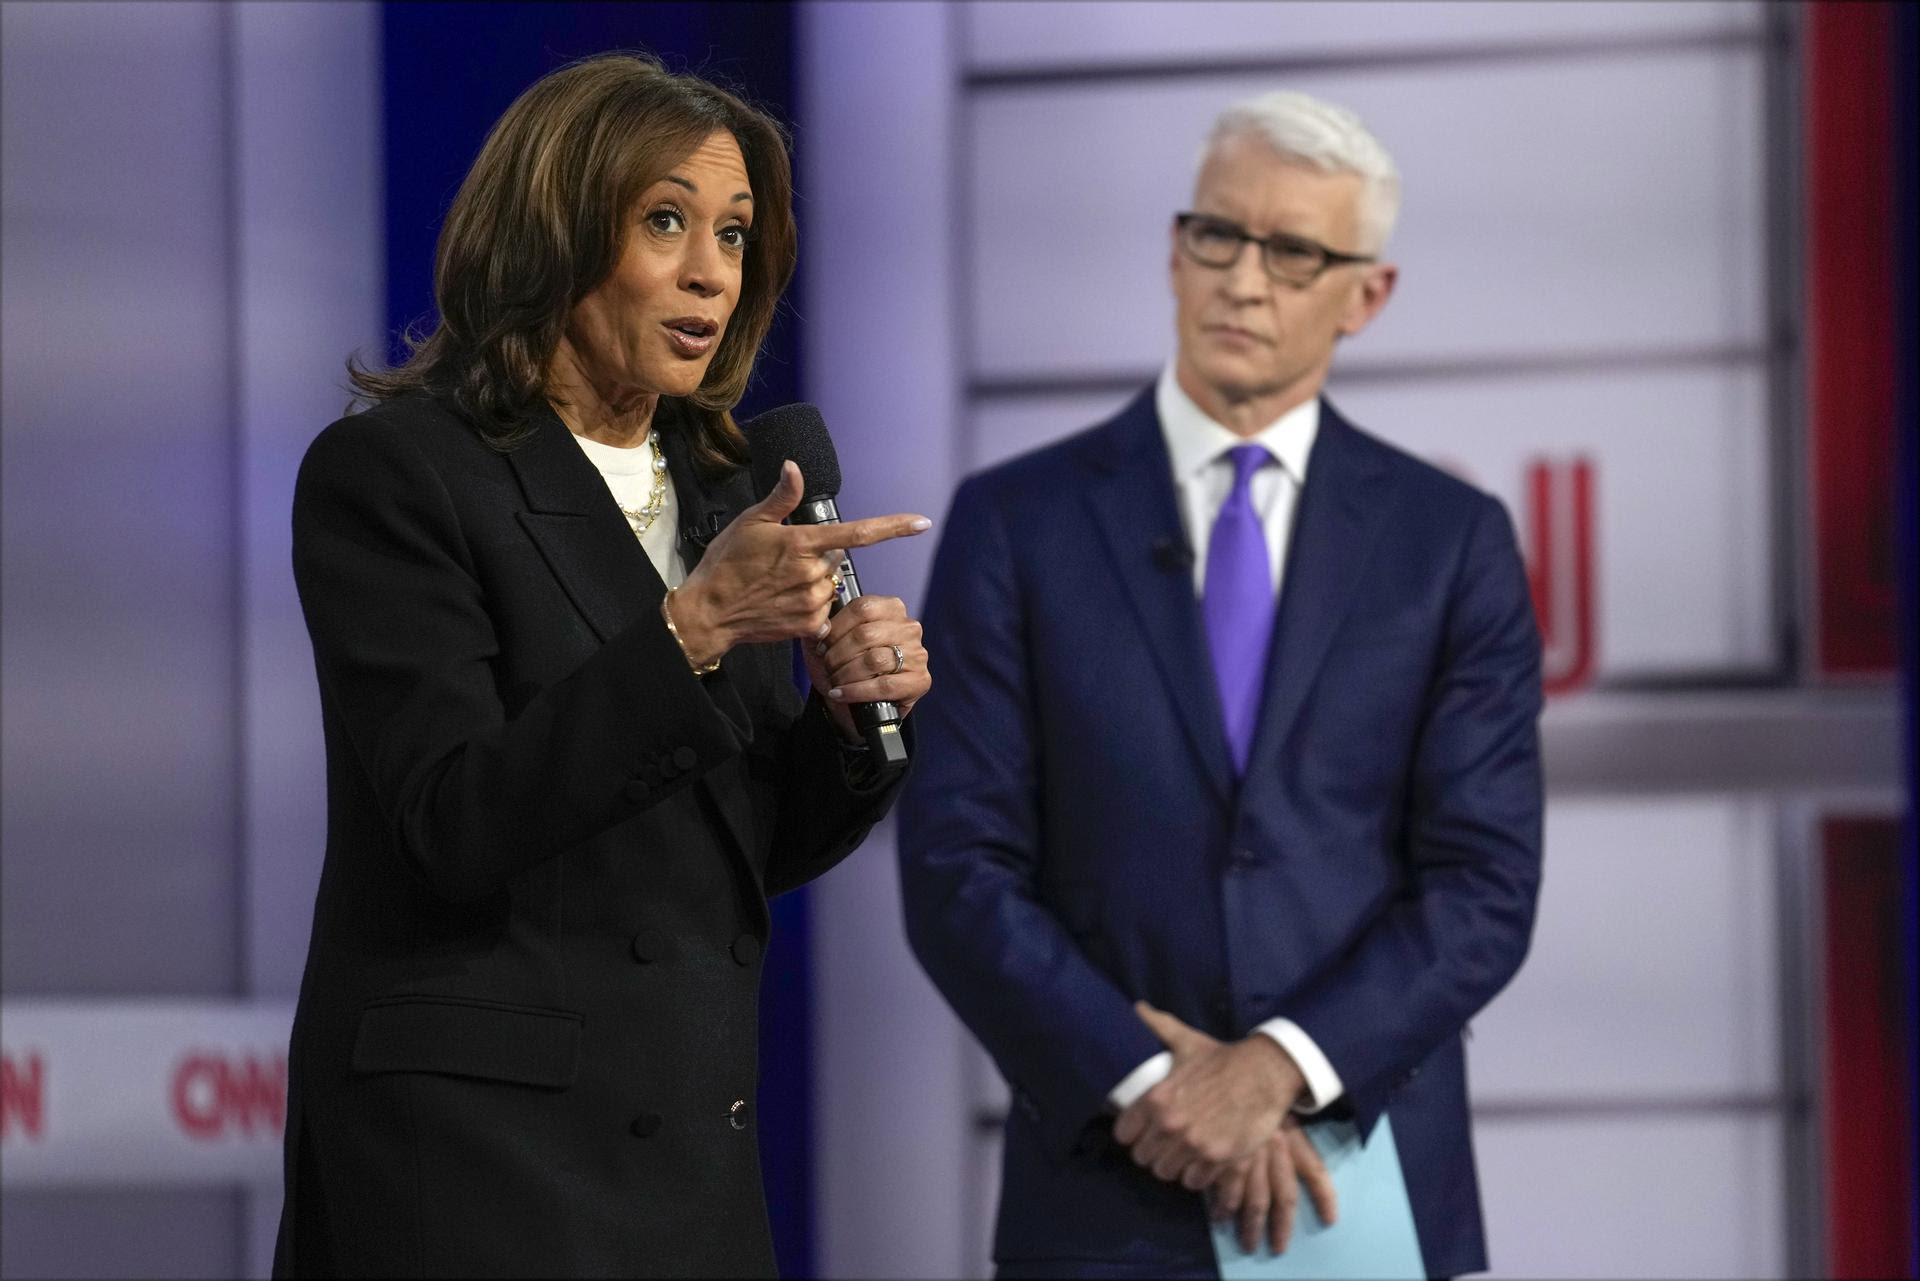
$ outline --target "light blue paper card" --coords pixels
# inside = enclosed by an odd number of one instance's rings
[[[1345,1122],[1312,1123],[1305,1129],[1324,1159],[1336,1187],[1337,1222],[1329,1228],[1319,1217],[1303,1188],[1286,1253],[1276,1256],[1265,1243],[1254,1255],[1242,1250],[1234,1222],[1213,1224],[1213,1244],[1223,1281],[1268,1281],[1274,1279],[1424,1281],[1426,1274],[1389,1118],[1382,1116],[1367,1144],[1361,1146],[1355,1126]]]

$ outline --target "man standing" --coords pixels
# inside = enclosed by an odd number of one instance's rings
[[[1532,928],[1540,865],[1539,640],[1510,521],[1496,500],[1350,426],[1320,394],[1339,340],[1362,330],[1390,299],[1397,270],[1380,260],[1399,198],[1390,156],[1350,112],[1298,94],[1274,92],[1219,116],[1170,241],[1178,350],[1157,381],[1108,423],[970,478],[956,495],[933,572],[926,618],[946,679],[921,709],[922,758],[903,802],[900,843],[907,926],[917,956],[1012,1085],[995,1255],[1004,1276],[1215,1276],[1206,1210],[1237,1219],[1242,1240],[1285,1242],[1302,1182],[1327,1218],[1331,1189],[1302,1127],[1338,1120],[1396,1144],[1425,1271],[1443,1277],[1486,1267],[1470,1141],[1462,1039],[1467,1022],[1518,969]]]

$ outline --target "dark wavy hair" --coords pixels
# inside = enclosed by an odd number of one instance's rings
[[[796,263],[788,137],[779,123],[726,90],[694,75],[670,73],[651,55],[622,53],[586,58],[547,74],[521,94],[495,124],[454,199],[439,236],[434,269],[438,325],[423,338],[408,333],[409,357],[396,367],[373,369],[350,357],[347,369],[358,403],[373,404],[416,391],[449,397],[495,449],[509,450],[528,436],[531,416],[548,395],[547,369],[574,305],[609,276],[619,257],[637,198],[718,129],[731,132],[742,152],[754,197],[754,235],[744,258],[740,299],[700,386],[680,405],[695,460],[708,471],[741,465],[748,455],[732,416]]]

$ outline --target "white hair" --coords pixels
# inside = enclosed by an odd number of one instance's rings
[[[1217,146],[1234,137],[1253,136],[1267,143],[1283,158],[1326,173],[1352,173],[1364,179],[1360,213],[1366,253],[1383,251],[1399,210],[1401,181],[1392,157],[1352,110],[1294,91],[1273,91],[1236,102],[1217,115],[1197,163],[1202,167]]]

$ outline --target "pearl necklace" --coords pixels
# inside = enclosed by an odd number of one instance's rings
[[[652,452],[652,485],[646,504],[639,508],[619,507],[637,537],[643,535],[663,510],[668,482],[667,462],[658,443],[658,431],[649,430],[648,443]]]

